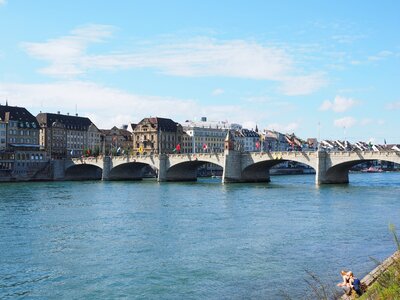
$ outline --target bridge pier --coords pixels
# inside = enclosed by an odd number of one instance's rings
[[[225,151],[225,156],[224,154],[225,159],[224,164],[222,180],[222,183],[227,183],[242,182],[241,158],[241,152],[234,150],[227,150],[229,151]]]
[[[316,155],[317,159],[316,170],[316,177],[315,177],[317,185],[326,184],[338,184],[349,183],[349,167],[345,164],[339,165],[335,167],[331,167],[332,164],[331,157],[328,152],[322,151],[317,151]]]
[[[102,180],[105,181],[109,180],[110,178],[110,173],[113,166],[112,159],[110,156],[104,156],[103,161],[103,165]]]
[[[162,182],[167,181],[167,172],[169,161],[168,162],[168,157],[164,154],[160,154],[159,159],[158,176],[157,180],[159,181],[157,182]]]
[[[65,160],[51,160],[50,163],[52,171],[53,180],[63,180],[65,177]]]

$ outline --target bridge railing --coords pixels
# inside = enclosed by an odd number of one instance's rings
[[[343,150],[323,149],[323,151],[333,155],[348,155],[353,153],[356,154],[366,155],[377,156],[384,154],[396,154],[400,156],[400,151],[389,149],[382,150],[378,151],[370,150],[359,150],[355,149],[349,150]],[[311,155],[317,152],[312,150],[302,151],[292,150],[294,151],[265,151],[243,152],[244,153],[248,153],[252,155],[259,156],[263,156],[274,155],[290,157],[290,156],[307,155]],[[218,156],[223,157],[225,153],[221,152],[208,152],[206,153],[183,153],[161,154],[162,155],[166,155],[173,158],[183,158],[187,157],[196,158],[210,158],[214,156]],[[131,161],[138,160],[142,160],[150,158],[159,158],[160,154],[144,154],[142,155],[130,155],[110,156],[114,160],[127,160]],[[96,157],[79,157],[71,158],[72,161],[77,163],[90,162],[96,162],[103,160],[104,156],[100,155]]]

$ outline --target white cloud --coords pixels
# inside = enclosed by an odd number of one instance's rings
[[[356,120],[352,117],[345,117],[343,118],[334,120],[334,126],[337,127],[346,128],[350,128],[352,127],[356,124]]]
[[[360,125],[364,126],[372,124],[374,122],[373,120],[369,118],[364,118],[366,119],[362,119],[360,122]]]
[[[299,125],[297,122],[293,122],[291,123],[286,124],[272,123],[267,125],[266,128],[266,129],[273,130],[284,133],[292,133],[296,131],[299,127]]]
[[[298,95],[306,95],[311,94],[327,84],[327,81],[322,73],[313,74],[302,76],[290,77],[282,81],[282,85],[280,89],[283,94],[291,96]]]
[[[342,34],[344,35],[336,35],[332,36],[332,38],[335,42],[345,44],[351,44],[359,40],[364,38],[364,36],[362,35],[348,35]]]
[[[153,42],[138,43],[135,48],[125,53],[88,54],[87,50],[90,43],[98,43],[111,36],[113,28],[105,25],[91,25],[72,30],[69,35],[41,43],[23,43],[22,46],[32,57],[50,62],[48,67],[38,70],[44,74],[59,77],[75,77],[83,74],[92,69],[127,69],[150,68],[167,75],[187,77],[203,77],[214,76],[274,81],[281,84],[280,91],[287,95],[303,95],[312,93],[326,84],[326,80],[321,72],[308,74],[297,66],[286,48],[272,45],[264,45],[255,41],[239,40],[220,40],[204,37],[181,40],[160,40]]]
[[[88,67],[109,69],[120,68],[154,68],[165,74],[177,76],[190,77],[219,76],[265,80],[280,80],[288,72],[293,68],[292,61],[288,54],[282,49],[274,47],[266,47],[257,43],[239,40],[223,41],[202,37],[183,42],[179,41],[162,41],[157,44],[150,44],[148,48],[138,50],[125,54],[110,54],[87,57],[84,62]]]
[[[193,99],[182,99],[144,95],[137,95],[113,88],[89,82],[79,81],[69,81],[64,82],[33,84],[0,83],[0,94],[4,99],[8,99],[9,105],[26,107],[34,116],[41,111],[53,113],[59,111],[63,114],[75,114],[76,107],[80,116],[87,116],[100,128],[108,128],[138,122],[145,117],[156,116],[170,118],[178,122],[182,122],[188,119],[195,119],[200,116],[206,116],[210,120],[215,120],[219,121],[226,120],[226,116],[230,116],[228,121],[241,124],[254,120],[254,116],[259,115],[259,107],[235,105],[218,105],[206,106]]]
[[[243,99],[245,101],[252,104],[262,104],[271,102],[273,100],[270,97],[266,96],[250,96],[252,97],[247,97]]]
[[[0,6],[3,5],[7,4],[6,3],[6,0],[0,0]]]
[[[385,124],[385,120],[381,119],[379,119],[377,123],[379,124],[377,125],[384,125]]]
[[[120,90],[103,86],[88,82],[77,81],[71,82],[64,82],[41,84],[0,84],[0,94],[5,96],[9,101],[9,105],[16,105],[25,107],[36,115],[39,111],[48,112],[75,113],[75,107],[77,106],[79,115],[92,116],[94,123],[101,128],[110,128],[115,125],[118,126],[121,122],[125,123],[136,122],[140,121],[143,117],[153,116],[168,117],[170,116],[181,117],[187,116],[188,111],[198,112],[199,106],[192,100],[185,100],[170,98],[131,94]],[[96,111],[94,115],[93,109],[95,105]]]
[[[396,102],[388,103],[385,107],[387,108],[385,109],[392,110],[396,110],[400,109],[400,101],[398,101]]]
[[[251,121],[247,121],[241,124],[243,128],[253,130],[255,130],[257,124],[255,123],[257,122]]]
[[[382,51],[381,51],[375,55],[369,56],[368,59],[370,61],[378,61],[383,60],[393,55],[394,53],[390,51],[384,50]]]
[[[362,119],[359,123],[361,126],[372,125],[377,126],[375,125],[381,126],[385,124],[385,120],[381,119],[377,119],[365,118],[366,119]]]
[[[218,88],[212,91],[212,93],[213,96],[218,96],[224,94],[225,92],[223,89],[219,88]]]
[[[72,31],[70,35],[62,37],[57,39],[53,39],[43,43],[22,43],[21,46],[25,49],[27,53],[33,57],[50,62],[50,66],[46,68],[39,70],[41,73],[53,76],[68,77],[73,77],[84,73],[87,67],[83,63],[86,54],[86,50],[89,44],[102,42],[106,38],[111,36],[113,28],[111,26],[101,25],[89,25],[87,26],[78,28]]]
[[[347,98],[340,96],[336,96],[334,100],[333,101],[327,100],[325,100],[322,104],[319,109],[322,110],[332,110],[335,112],[343,112],[358,104],[358,101],[355,100],[351,98]]]

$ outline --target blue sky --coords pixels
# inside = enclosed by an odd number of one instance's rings
[[[197,120],[204,116],[213,121],[227,121],[241,124],[247,128],[272,129],[295,134],[303,138],[319,136],[324,139],[372,140],[376,143],[399,143],[400,83],[400,1],[200,1],[91,1],[0,0],[0,103],[25,107],[35,115],[40,112],[58,112],[88,116],[100,129],[138,122],[143,118],[151,116],[169,117],[178,122]]]

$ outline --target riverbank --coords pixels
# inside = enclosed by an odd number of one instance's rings
[[[380,264],[365,276],[361,279],[361,284],[366,286],[367,288],[367,292],[379,278],[383,274],[392,266],[395,264],[393,263],[399,262],[400,256],[400,251],[398,250],[393,254],[389,257],[387,258]],[[349,296],[345,294],[339,299],[344,300],[349,300],[354,299],[354,295]],[[371,295],[364,295],[366,296],[361,296],[360,299],[376,299]]]

